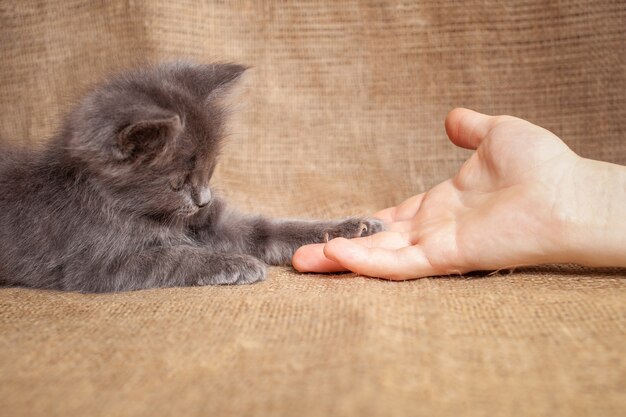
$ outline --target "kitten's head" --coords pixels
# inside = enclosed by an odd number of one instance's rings
[[[83,166],[99,187],[119,204],[138,213],[164,219],[189,217],[211,202],[209,182],[215,168],[223,134],[224,109],[220,104],[224,96],[246,68],[235,64],[201,65],[177,62],[123,74],[102,85],[87,96],[69,118],[69,140],[66,145],[72,158]]]

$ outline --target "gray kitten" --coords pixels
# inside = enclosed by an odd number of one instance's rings
[[[110,292],[162,287],[252,283],[265,279],[266,263],[273,265],[289,264],[294,251],[300,246],[338,236],[353,237],[372,234],[384,228],[378,220],[355,218],[339,221],[270,220],[259,216],[245,216],[227,208],[225,201],[211,191],[209,183],[216,164],[223,133],[224,110],[218,103],[246,68],[232,64],[201,65],[177,62],[121,74],[90,92],[67,117],[59,133],[41,150],[3,150],[0,154],[0,280],[3,284],[86,292]]]

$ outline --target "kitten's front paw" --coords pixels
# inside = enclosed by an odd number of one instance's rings
[[[230,254],[228,255],[224,254],[222,258],[210,264],[207,271],[207,276],[200,281],[199,285],[236,285],[249,284],[265,280],[267,265],[260,260],[251,256],[247,255]]]
[[[381,220],[370,218],[349,218],[339,223],[333,227],[324,231],[324,241],[327,242],[337,237],[352,238],[367,236],[383,231],[385,229],[384,224]]]

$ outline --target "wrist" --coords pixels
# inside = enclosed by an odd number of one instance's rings
[[[562,233],[561,262],[575,263],[587,266],[617,266],[626,267],[626,167],[614,164],[582,158],[579,158],[573,166],[563,190],[559,190],[559,199],[557,215]]]

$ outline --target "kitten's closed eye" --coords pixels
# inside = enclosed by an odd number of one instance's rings
[[[169,183],[170,186],[173,191],[178,191],[182,190],[186,180],[186,176],[178,176],[173,178],[172,178]]]

